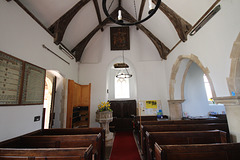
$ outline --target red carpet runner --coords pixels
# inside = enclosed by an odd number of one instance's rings
[[[111,154],[110,159],[111,160],[141,160],[133,135],[133,133],[131,132],[117,132],[115,136],[115,137]]]

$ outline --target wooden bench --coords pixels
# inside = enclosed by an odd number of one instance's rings
[[[195,124],[208,123],[227,123],[227,120],[222,119],[218,119],[204,120],[206,119],[201,120],[197,119],[198,120],[166,120],[160,121],[154,120],[156,121],[151,120],[145,121],[141,121],[141,125],[162,125],[179,124],[193,124],[197,123]],[[141,127],[136,127],[136,129],[135,133],[137,133],[140,138],[140,130],[137,129]],[[140,126],[140,121],[137,121],[137,126]],[[138,137],[138,139],[140,143],[140,139]]]
[[[101,128],[57,128],[53,129],[44,129],[36,131],[29,135],[71,135],[88,134],[95,134],[102,133],[102,135],[105,135],[105,130]],[[105,136],[102,137],[105,138]]]
[[[93,147],[91,144],[89,147],[71,148],[0,148],[0,159],[3,160],[50,160],[54,160],[58,159],[65,160],[92,160],[92,153]]]
[[[225,132],[218,130],[213,130],[209,131],[191,131],[165,132],[146,132],[146,155],[144,155],[145,158],[146,156],[148,160],[150,160],[154,159],[154,144],[157,143],[160,145],[166,145],[185,144],[200,144],[219,143],[227,143],[226,132]]]
[[[134,129],[135,133],[138,134],[140,129],[140,122],[139,124],[140,120],[140,116],[135,116],[133,121]],[[141,122],[146,121],[157,121],[157,116],[155,115],[153,116],[141,116]],[[168,120],[168,116],[167,115],[163,115],[163,119]]]
[[[101,145],[101,153],[99,153],[101,157],[101,160],[104,160],[105,158],[105,130],[102,128],[57,128],[53,129],[45,129],[39,130],[31,135],[77,135],[82,134],[96,134],[101,133],[102,136],[100,137]]]
[[[71,148],[82,147],[86,147],[92,144],[93,148],[93,151],[92,151],[96,160],[100,160],[101,158],[101,140],[100,142],[101,137],[101,133],[97,133],[99,134],[95,134],[75,135],[39,135],[25,136],[21,137],[20,142],[18,142],[18,145],[12,147],[21,148]]]
[[[57,128],[53,129],[44,129],[38,130],[27,135],[68,135],[91,134],[96,134],[101,133],[102,136],[101,137],[99,142],[99,144],[101,140],[101,153],[99,153],[101,157],[101,160],[104,160],[105,158],[105,130],[102,128]]]
[[[83,129],[47,129],[35,131],[31,133],[9,140],[0,143],[0,147],[5,147],[3,148],[10,147],[8,148],[19,147],[26,147],[24,148],[32,147],[30,148],[37,147],[55,147],[59,148],[66,147],[70,148],[71,147],[79,147],[88,146],[93,143],[93,154],[95,155],[95,159],[100,160],[104,160],[105,158],[105,132],[103,129],[99,128],[91,129],[93,128],[85,128]],[[95,134],[88,134],[90,133],[94,133],[95,131]],[[101,136],[103,132],[104,136]]]
[[[145,142],[146,136],[146,131],[151,132],[158,132],[175,131],[199,131],[214,130],[218,130],[225,131],[227,134],[227,140],[229,143],[229,135],[228,124],[226,123],[205,123],[201,124],[181,124],[175,125],[177,124],[167,125],[141,125],[142,139],[142,143],[141,145],[143,154],[147,154],[145,153],[146,149],[146,140]]]
[[[159,145],[155,142],[155,152],[156,160],[239,160],[240,158],[240,143],[231,143],[211,144],[202,144],[182,145]]]

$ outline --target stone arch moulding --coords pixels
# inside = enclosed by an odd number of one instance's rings
[[[229,76],[227,79],[227,82],[230,95],[232,95],[232,92],[234,92],[236,96],[239,96],[240,94],[240,33],[239,33],[237,38],[233,45],[233,47],[230,55],[231,61],[230,75]]]
[[[209,82],[211,89],[213,97],[213,98],[216,97],[216,93],[214,88],[212,80],[209,75],[209,73],[210,73],[208,68],[203,66],[202,64],[196,55],[190,54],[192,55],[180,55],[177,59],[172,68],[171,77],[170,75],[169,92],[170,100],[175,100],[175,99],[174,95],[176,91],[175,92],[176,85],[175,87],[176,80],[176,76],[180,67],[180,65],[182,62],[182,60],[187,59],[189,60],[187,64],[184,72],[182,77],[181,84],[181,99],[184,100],[184,87],[185,81],[187,74],[188,71],[190,67],[193,62],[197,64],[206,76]]]

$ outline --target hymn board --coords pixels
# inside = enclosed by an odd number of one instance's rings
[[[14,57],[0,51],[0,105],[16,105],[39,104],[43,104],[44,96],[45,78],[46,70],[44,69]]]

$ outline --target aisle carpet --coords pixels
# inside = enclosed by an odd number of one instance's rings
[[[133,133],[131,132],[117,132],[115,136],[115,137],[111,154],[110,159],[111,160],[141,160],[133,135]]]

